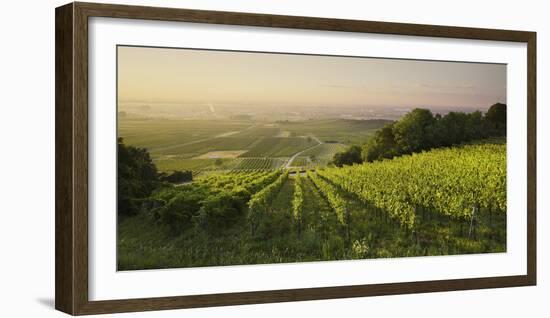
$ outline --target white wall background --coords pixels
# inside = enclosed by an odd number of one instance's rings
[[[543,124],[550,121],[550,111],[543,106],[549,102],[550,94],[545,89],[550,83],[550,23],[544,1],[418,1],[340,1],[274,0],[265,1],[239,0],[227,1],[201,0],[164,1],[160,0],[118,1],[103,0],[107,2],[201,9],[236,11],[433,24],[526,30],[538,31],[538,229],[538,258],[539,278],[537,287],[484,290],[288,303],[113,315],[119,317],[132,315],[138,317],[258,317],[303,316],[332,317],[346,314],[355,316],[414,317],[546,317],[550,316],[550,276],[547,270],[550,252],[546,247],[550,242],[550,237],[545,231],[549,225],[547,213],[550,203],[547,190],[550,185],[550,173],[544,162],[550,162],[550,144],[543,141],[550,136],[550,127]],[[65,1],[13,1],[4,3],[0,12],[0,139],[1,144],[0,165],[0,317],[60,317],[64,315],[53,310],[54,284],[54,9]]]

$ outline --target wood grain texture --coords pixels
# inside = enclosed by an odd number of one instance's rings
[[[232,305],[385,295],[535,285],[536,281],[536,33],[532,32],[363,21],[257,14],[102,4],[82,3],[76,2],[56,9],[56,309],[75,315]],[[527,275],[498,277],[332,287],[184,296],[138,299],[126,299],[102,301],[88,301],[88,75],[88,17],[107,17],[255,26],[350,32],[357,32],[520,42],[527,43],[528,79],[528,135],[527,242]]]
[[[73,200],[74,230],[78,238],[74,243],[75,263],[74,275],[75,279],[74,284],[77,293],[73,296],[76,307],[76,312],[79,313],[79,309],[88,303],[88,224],[88,17],[85,11],[81,10],[75,3],[73,16],[74,38],[74,91],[73,125],[74,129],[73,143],[74,151],[74,195]]]
[[[465,279],[382,284],[331,287],[266,291],[189,296],[131,299],[102,301],[92,302],[80,309],[79,314],[99,314],[119,312],[144,311],[220,306],[281,302],[316,300],[326,299],[359,297],[437,292],[505,287],[532,285],[522,276],[507,276],[509,277]]]
[[[72,3],[62,7],[57,8],[55,14],[56,21],[55,34],[55,77],[56,81],[55,90],[55,143],[56,147],[55,156],[55,268],[55,309],[74,314],[75,306],[73,301],[75,293],[73,273],[75,268],[74,242],[73,203],[73,149],[72,145],[73,135],[73,110],[73,38],[72,17],[73,7]]]
[[[536,285],[537,277],[537,256],[536,258],[537,240],[536,235],[537,231],[536,220],[536,202],[537,197],[536,188],[536,158],[537,154],[536,147],[537,132],[536,109],[536,73],[537,56],[536,41],[536,33],[531,33],[528,40],[527,57],[527,117],[527,205],[527,257],[528,279],[532,285]]]
[[[529,32],[508,30],[458,27],[418,24],[414,24],[368,21],[310,17],[275,15],[249,13],[180,9],[140,6],[133,6],[76,2],[78,8],[87,12],[90,16],[172,21],[236,25],[301,29],[332,31],[357,32],[419,36],[506,41],[525,42],[529,39]]]

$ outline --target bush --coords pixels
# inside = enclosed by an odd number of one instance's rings
[[[183,187],[175,192],[172,191],[168,192],[171,196],[161,208],[159,208],[157,213],[161,222],[169,226],[174,234],[179,234],[184,230],[190,228],[193,224],[192,220],[194,216],[198,215],[205,198],[209,196],[207,188],[194,186],[196,187]]]
[[[192,172],[190,171],[185,170],[183,171],[175,171],[172,173],[168,175],[163,174],[160,176],[160,180],[172,183],[178,183],[191,182],[193,179]]]
[[[371,138],[363,148],[361,154],[363,160],[369,162],[380,159],[385,158],[391,158],[400,154],[397,145],[395,141],[395,136],[393,132],[393,124],[388,124],[381,129],[375,133],[375,136]]]
[[[333,158],[332,163],[337,166],[342,167],[344,165],[352,165],[355,163],[360,163],[362,162],[361,153],[361,147],[354,145],[355,146],[351,146],[346,150],[345,151],[336,153]]]
[[[117,143],[118,153],[118,171],[117,180],[118,184],[117,188],[118,194],[118,215],[133,215],[139,212],[141,199],[148,197],[158,184],[157,171],[146,149],[127,146],[123,143],[123,139],[119,138]]]
[[[229,191],[222,191],[210,195],[201,202],[202,206],[200,208],[198,215],[194,217],[195,224],[203,229],[212,231],[225,228],[237,221],[240,216],[242,215],[244,207],[244,203],[233,193]]]

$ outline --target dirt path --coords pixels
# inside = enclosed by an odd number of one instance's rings
[[[303,153],[307,151],[315,148],[323,144],[323,142],[321,141],[316,137],[312,135],[311,138],[318,142],[318,144],[311,147],[305,149],[294,154],[289,160],[286,164],[284,168],[287,169],[289,169],[294,159]]]

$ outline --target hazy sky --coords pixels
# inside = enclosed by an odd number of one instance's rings
[[[506,65],[489,64],[360,58],[279,54],[129,47],[118,47],[118,95],[121,102],[133,101],[199,103],[239,103],[263,106],[282,104],[287,105],[351,105],[417,107],[461,107],[468,106],[485,108],[497,102],[506,102]]]

